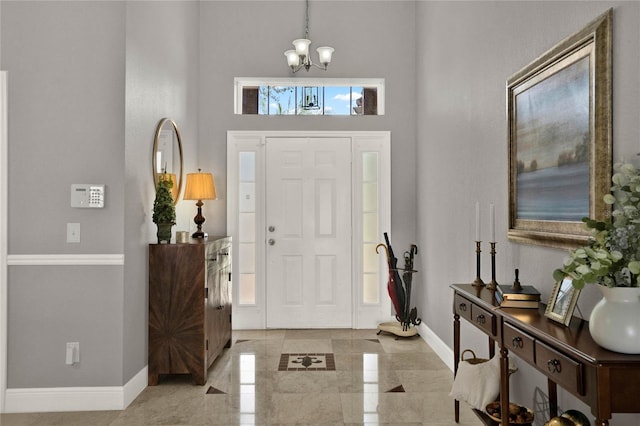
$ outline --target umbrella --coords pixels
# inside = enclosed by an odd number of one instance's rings
[[[387,289],[393,305],[397,315],[398,315],[402,312],[400,303],[399,302],[394,279],[393,266],[392,268],[391,260],[387,246],[383,244],[378,244],[376,247],[376,253],[379,253],[378,249],[381,247],[385,250],[387,258],[388,268],[389,272],[389,276],[387,285]]]
[[[390,268],[390,277],[392,274],[394,283],[395,291],[398,301],[398,306],[400,307],[400,311],[397,308],[396,313],[401,320],[404,313],[404,309],[406,300],[406,294],[398,271],[397,264],[397,259],[394,254],[391,246],[389,240],[388,235],[385,231],[384,236],[385,240],[388,251],[388,255]]]

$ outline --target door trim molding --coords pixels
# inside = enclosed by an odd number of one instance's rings
[[[368,146],[375,146],[371,151],[381,152],[383,162],[380,172],[382,179],[387,180],[381,185],[380,204],[380,235],[385,230],[389,230],[391,225],[390,162],[390,132],[386,131],[237,131],[229,130],[227,134],[227,235],[234,237],[233,270],[238,272],[233,274],[233,319],[234,329],[266,329],[266,300],[264,296],[266,277],[265,253],[264,245],[266,230],[263,194],[265,190],[264,179],[260,182],[256,179],[256,227],[255,241],[256,245],[256,305],[238,305],[239,257],[238,218],[238,191],[239,177],[238,154],[242,152],[256,152],[256,176],[264,176],[264,147],[267,138],[274,137],[285,138],[289,137],[304,138],[339,137],[352,138],[352,161],[357,152],[365,152]],[[389,321],[392,316],[390,301],[386,294],[386,271],[380,275],[380,299],[377,305],[363,305],[358,298],[360,290],[356,291],[356,284],[362,284],[362,271],[352,267],[353,296],[352,300],[353,328],[368,328],[373,326],[373,318],[380,322]],[[363,257],[354,255],[362,241],[356,241],[357,233],[352,231],[352,263]],[[352,191],[352,199],[362,193],[359,189]],[[352,223],[357,212],[352,207]],[[352,167],[352,177],[356,168]],[[352,185],[356,185],[356,181],[352,179]]]

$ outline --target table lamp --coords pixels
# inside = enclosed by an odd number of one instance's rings
[[[216,192],[214,180],[211,173],[202,173],[200,168],[197,173],[191,173],[187,174],[185,191],[183,199],[186,200],[197,200],[197,215],[193,218],[197,226],[197,231],[191,236],[194,238],[206,238],[207,234],[202,231],[202,225],[205,221],[205,219],[202,215],[202,208],[203,204],[202,200],[216,200]]]

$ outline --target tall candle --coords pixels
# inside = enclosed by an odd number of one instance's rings
[[[494,205],[492,202],[490,205],[490,228],[491,242],[495,242],[495,210]]]
[[[476,206],[475,204],[476,210],[476,230],[475,239],[476,241],[480,241],[480,206],[478,201],[476,201]]]

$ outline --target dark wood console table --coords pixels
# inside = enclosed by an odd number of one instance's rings
[[[591,338],[587,321],[574,317],[568,327],[550,320],[544,316],[545,306],[541,304],[540,309],[498,308],[495,299],[495,292],[485,287],[478,288],[470,284],[453,284],[454,344],[454,366],[457,373],[460,357],[460,318],[468,321],[488,336],[490,357],[494,357],[497,344],[501,358],[501,406],[506,406],[509,401],[508,355],[510,351],[548,377],[549,418],[557,416],[557,384],[590,406],[597,426],[608,426],[613,413],[640,413],[640,356],[615,353],[599,347]],[[498,425],[490,417],[476,410],[476,414],[488,425]],[[459,401],[455,401],[455,421],[459,421]],[[508,426],[506,415],[502,420],[501,426]]]

